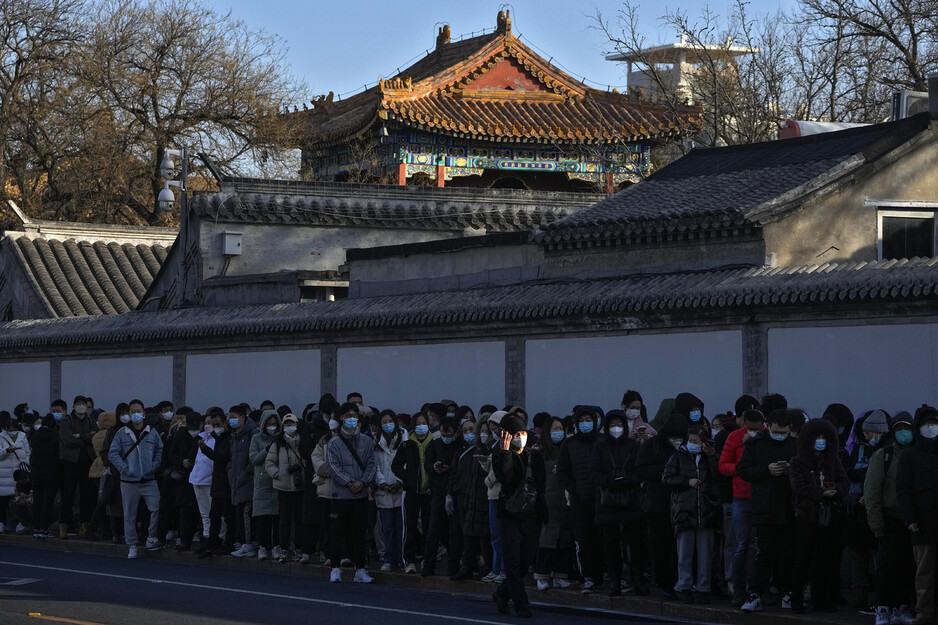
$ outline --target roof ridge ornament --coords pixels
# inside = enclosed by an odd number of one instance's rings
[[[444,24],[443,26],[439,28],[438,34],[436,42],[436,50],[439,50],[443,47],[451,42],[451,29],[448,24]]]
[[[510,10],[499,11],[497,18],[496,34],[506,36],[512,36],[512,31],[510,14]]]

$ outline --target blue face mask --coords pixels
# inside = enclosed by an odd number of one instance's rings
[[[698,410],[694,410],[689,413],[689,417],[692,422],[696,423],[700,421],[702,417],[702,411]]]
[[[429,426],[425,424],[419,424],[414,429],[415,433],[419,436],[425,436],[429,431]]]
[[[54,420],[57,422],[62,420],[63,416],[63,413],[53,413]]]
[[[877,438],[869,441],[869,445],[872,447],[874,447],[878,445],[880,441],[881,440]]]
[[[789,433],[780,433],[770,432],[770,435],[773,440],[781,442],[785,440],[789,437]]]
[[[819,452],[825,451],[827,447],[827,441],[824,439],[817,439],[815,442],[815,450]]]
[[[440,440],[445,444],[450,445],[448,444],[452,444],[455,440],[455,437],[443,437],[441,436]]]
[[[344,420],[344,427],[348,430],[353,430],[357,427],[358,423],[358,419],[354,417],[349,417]]]
[[[132,413],[131,415],[131,419],[132,423],[137,424],[138,424],[142,423],[144,419],[144,415],[141,413]]]
[[[475,438],[475,434],[473,433],[468,433],[463,435],[463,438],[466,443],[470,445],[474,444]]]
[[[686,447],[687,451],[695,455],[701,453],[702,449],[700,445],[693,443],[687,442]]]
[[[579,432],[583,434],[588,434],[592,432],[594,428],[594,425],[592,421],[588,421],[584,422],[579,422],[578,425]]]
[[[564,438],[566,434],[562,431],[555,431],[551,433],[551,439],[555,444],[559,444]]]
[[[900,430],[895,432],[895,440],[901,445],[908,445],[912,443],[914,438],[914,433],[909,430]]]
[[[233,429],[237,429],[239,426],[239,419],[237,418],[229,418],[228,421],[229,426]]]
[[[396,428],[394,422],[389,422],[391,423],[386,423],[381,426],[382,427],[382,431],[387,434],[391,434],[394,433]]]

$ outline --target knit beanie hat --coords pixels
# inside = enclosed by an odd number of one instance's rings
[[[877,409],[869,413],[863,423],[862,428],[863,430],[876,433],[885,433],[889,431],[889,417],[883,410]]]
[[[513,435],[525,430],[525,425],[523,420],[518,416],[514,414],[509,414],[502,418],[500,424],[501,428],[510,434]]]

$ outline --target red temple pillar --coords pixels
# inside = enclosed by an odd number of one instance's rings
[[[605,189],[607,194],[615,194],[614,176],[612,172],[605,172]]]
[[[406,186],[406,175],[407,167],[406,163],[401,163],[398,165],[397,180],[397,184],[400,186]]]
[[[445,187],[445,166],[442,164],[438,164],[436,167],[436,187]]]

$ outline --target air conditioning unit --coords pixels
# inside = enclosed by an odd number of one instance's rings
[[[929,93],[909,90],[900,90],[893,92],[892,103],[892,113],[891,118],[893,121],[909,117],[922,112],[929,111],[928,94]]]

